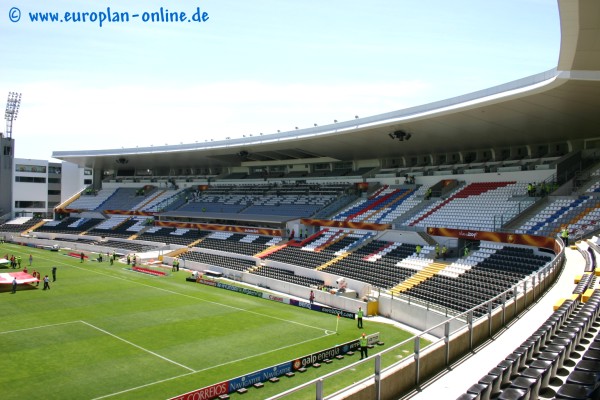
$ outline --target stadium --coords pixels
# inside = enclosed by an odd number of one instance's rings
[[[0,344],[6,376],[0,379],[6,398],[130,399],[294,398],[341,399],[459,398],[464,399],[584,399],[600,397],[599,296],[596,283],[600,205],[600,135],[600,4],[589,0],[559,0],[561,44],[557,68],[478,92],[392,112],[291,131],[190,144],[52,152],[59,165],[11,159],[12,131],[1,139],[4,150],[0,181],[15,183],[0,196],[1,207],[13,210],[0,227],[3,269],[0,274],[3,320]],[[74,175],[76,184],[49,210],[29,213],[14,204],[12,193],[23,193],[32,183]],[[5,115],[9,124],[19,108],[14,98]]]

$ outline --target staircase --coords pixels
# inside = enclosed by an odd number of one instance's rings
[[[408,197],[416,191],[413,189],[411,189],[404,192],[389,203],[383,208],[372,208],[367,211],[361,220],[361,223],[368,219],[373,215],[378,213],[383,210],[392,209],[394,208],[395,204],[404,201]]]
[[[541,199],[536,201],[533,205],[526,210],[526,211],[519,214],[512,220],[505,224],[504,229],[511,230],[515,230],[522,226],[525,222],[529,221],[532,217],[540,213],[546,206],[550,204],[550,200],[549,195]]]
[[[188,249],[186,248],[181,248],[172,251],[164,255],[164,256],[173,257],[178,257],[182,254],[188,251]]]
[[[22,234],[27,234],[35,230],[41,226],[45,224],[46,221],[42,220],[43,221],[40,221],[36,224],[27,229],[26,231],[22,232]]]
[[[324,269],[325,269],[331,265],[332,265],[345,258],[351,254],[352,253],[346,252],[339,256],[321,265],[314,269],[320,271]]]
[[[263,251],[256,254],[253,256],[261,259],[265,258],[269,255],[283,248],[287,247],[288,243],[282,243],[284,244],[279,244],[273,245],[264,250]]]
[[[399,284],[390,290],[393,295],[397,295],[403,292],[408,290],[435,275],[440,271],[447,267],[449,263],[441,262],[433,262],[428,265],[409,278]]]
[[[195,246],[204,240],[203,238],[199,239],[198,239],[187,245],[188,248],[191,248]]]
[[[435,246],[437,243],[430,235],[424,232],[417,232],[418,235],[425,240],[426,243],[431,246]]]
[[[142,210],[145,207],[150,203],[162,195],[167,191],[165,190],[159,190],[155,195],[148,199],[142,204],[136,208],[136,211]]]

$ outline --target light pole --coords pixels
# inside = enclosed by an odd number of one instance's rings
[[[13,121],[17,118],[22,96],[21,93],[13,92],[9,92],[7,102],[5,113],[6,127],[6,138],[12,138],[12,129]]]

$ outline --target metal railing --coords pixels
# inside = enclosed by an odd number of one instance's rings
[[[540,297],[556,279],[564,263],[564,245],[561,240],[557,239],[561,249],[557,257],[540,270],[532,274],[512,288],[477,306],[428,329],[377,354],[355,362],[349,365],[273,396],[269,400],[281,399],[303,390],[313,390],[315,400],[331,399],[340,394],[361,390],[369,391],[369,395],[362,398],[382,399],[382,389],[389,397],[391,388],[385,386],[387,377],[395,376],[394,388],[402,387],[398,380],[406,382],[402,391],[390,395],[399,397],[416,387],[422,382],[422,375],[432,376],[431,368],[433,362],[438,366],[436,373],[449,366],[452,358],[450,350],[461,346],[460,340],[464,335],[468,335],[468,344],[460,356],[474,349],[475,343],[491,338],[495,332],[505,328],[510,319],[514,318]],[[370,365],[372,372],[350,385],[325,396],[326,384],[331,380],[349,371],[356,372],[362,364]],[[414,350],[413,355],[382,368],[383,359],[400,348],[405,347],[412,342]],[[428,369],[425,373],[422,362],[423,358],[435,354],[437,349],[443,351],[442,355],[438,354],[437,360],[428,360]],[[438,338],[421,349],[422,339],[433,337]],[[482,308],[488,311],[476,319],[473,312]],[[415,368],[406,368],[412,364]],[[443,332],[442,337],[436,332]]]

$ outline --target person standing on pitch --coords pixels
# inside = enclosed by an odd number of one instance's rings
[[[357,327],[360,329],[364,328],[363,327],[363,312],[361,307],[359,307],[357,315]]]
[[[15,277],[13,277],[12,286],[12,292],[10,293],[16,293],[17,285],[17,281]]]
[[[365,333],[362,333],[361,337],[359,339],[361,359],[369,357],[368,356],[368,342]]]
[[[44,283],[43,290],[50,289],[49,283],[49,279],[48,275],[45,275],[44,279]]]
[[[53,267],[52,268],[52,272],[53,282],[56,281],[56,277],[57,267],[55,266]]]

